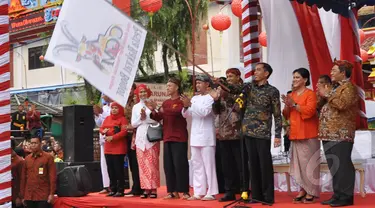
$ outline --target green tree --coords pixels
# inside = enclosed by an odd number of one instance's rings
[[[154,32],[162,40],[173,46],[173,47],[186,56],[191,51],[188,51],[188,46],[192,39],[192,22],[190,17],[189,8],[184,0],[170,0],[166,1],[163,1],[163,7],[152,16],[152,28],[151,26],[151,22],[148,22],[147,28]],[[147,77],[145,67],[151,72],[155,70],[155,68],[153,60],[155,59],[154,54],[157,48],[157,40],[149,34],[147,37],[143,52],[139,66],[141,73]],[[162,45],[162,57],[164,69],[164,78],[167,80],[169,76],[169,66],[171,62],[176,62],[176,64],[180,73],[182,72],[183,66],[186,66],[186,61],[177,53],[176,53],[165,45]],[[188,0],[192,10],[193,15],[195,18],[195,35],[199,34],[201,22],[207,15],[208,1],[204,0],[200,1],[197,7],[198,0]],[[133,0],[132,5],[132,17],[142,23],[146,23],[147,14],[139,8],[139,0]]]

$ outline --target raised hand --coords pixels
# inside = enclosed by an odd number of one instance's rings
[[[209,92],[211,93],[209,93],[212,98],[216,101],[220,98],[220,89],[218,90],[214,89]]]
[[[141,111],[141,120],[145,120],[146,119],[146,115],[145,108],[142,108]]]
[[[190,100],[186,95],[182,94],[180,97],[180,98],[182,101],[185,108],[192,106],[191,105],[191,101]]]
[[[145,103],[148,108],[152,111],[154,111],[157,107],[157,103],[154,101],[148,100],[150,101],[146,101]]]

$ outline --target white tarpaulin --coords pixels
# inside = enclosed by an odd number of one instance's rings
[[[46,60],[71,70],[82,76],[103,93],[122,105],[125,106],[135,77],[147,32],[142,27],[138,25],[129,17],[119,11],[109,3],[103,0],[65,0],[51,39],[45,58]]]

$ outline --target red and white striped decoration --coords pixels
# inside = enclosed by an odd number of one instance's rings
[[[0,0],[0,207],[11,207],[11,154],[10,131],[10,95],[9,91],[10,85],[9,54],[9,28],[8,5],[8,0]]]
[[[255,67],[256,64],[260,62],[260,56],[261,58],[260,50],[260,46],[258,38],[259,34],[258,7],[258,0],[242,0],[242,29],[243,43],[244,69],[242,73],[245,75],[245,82],[251,82],[253,73],[252,71]]]

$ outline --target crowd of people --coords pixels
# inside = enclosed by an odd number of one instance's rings
[[[191,99],[182,93],[180,80],[171,77],[167,84],[167,91],[170,98],[159,107],[149,99],[152,91],[144,84],[134,86],[125,109],[126,121],[110,126],[100,126],[103,139],[104,153],[108,168],[101,170],[109,173],[108,186],[101,192],[113,197],[128,196],[139,196],[143,198],[157,198],[157,189],[160,185],[159,157],[160,151],[160,141],[150,141],[148,137],[148,129],[159,122],[163,123],[164,167],[168,194],[164,199],[213,200],[219,192],[218,183],[217,168],[222,169],[225,193],[218,201],[231,201],[236,199],[236,194],[250,190],[254,201],[270,204],[275,203],[271,143],[271,135],[275,135],[274,146],[278,148],[281,144],[282,127],[286,130],[284,136],[285,149],[291,153],[290,174],[302,189],[293,200],[294,203],[314,203],[320,192],[320,153],[321,139],[327,158],[328,166],[332,172],[334,193],[331,199],[321,203],[333,206],[341,206],[353,204],[354,181],[354,168],[350,157],[353,146],[356,119],[358,108],[358,94],[355,86],[349,81],[353,67],[348,61],[334,61],[330,76],[322,74],[316,87],[316,92],[306,87],[311,84],[309,71],[303,67],[293,71],[293,83],[290,91],[284,95],[267,81],[273,70],[268,63],[259,63],[254,72],[254,82],[245,85],[241,79],[241,72],[235,68],[227,69],[225,78],[213,79],[206,76],[196,76],[197,92]],[[122,174],[116,173],[110,158],[110,148],[122,149],[117,154],[121,161],[127,153],[134,183],[130,192],[124,193],[122,184],[117,183]],[[114,116],[118,105],[107,98],[108,106],[96,111],[96,120],[103,118],[104,114]],[[193,181],[193,193],[189,194],[189,166],[187,153],[190,144]],[[216,167],[215,154],[217,144],[220,149],[220,167]],[[187,117],[191,120],[190,142],[188,144]],[[116,128],[121,129],[115,135],[106,133]],[[339,162],[332,161],[332,155],[340,158]],[[270,132],[273,121],[275,125],[275,132]],[[243,103],[243,109],[238,103],[239,98]],[[220,82],[225,88],[215,86]],[[241,151],[241,141],[246,148]],[[113,139],[121,135],[123,139]],[[284,108],[280,109],[283,101]]]
[[[42,128],[42,124],[40,116],[41,116],[40,112],[36,109],[36,105],[33,103],[29,109],[26,101],[27,110],[23,105],[18,105],[18,110],[11,115],[11,127],[12,133],[10,134],[14,137],[21,137],[26,135],[29,130],[31,135],[35,135],[35,132],[40,131]]]
[[[275,204],[273,167],[271,151],[272,135],[274,135],[274,147],[281,146],[282,127],[288,130],[284,136],[290,143],[291,160],[290,165],[290,174],[301,188],[297,196],[293,199],[293,203],[314,203],[320,192],[320,145],[322,140],[329,168],[331,170],[334,193],[331,199],[321,203],[335,207],[353,204],[355,172],[350,156],[353,146],[359,97],[356,87],[350,81],[353,65],[346,61],[337,60],[333,64],[330,76],[322,74],[316,87],[316,92],[306,87],[311,84],[309,70],[302,68],[296,69],[291,75],[293,79],[291,91],[281,96],[279,90],[267,81],[274,71],[268,63],[257,63],[254,73],[254,82],[243,84],[240,70],[236,68],[227,69],[225,78],[218,79],[200,75],[196,77],[196,94],[191,98],[182,92],[180,80],[174,78],[168,79],[167,92],[170,97],[160,107],[149,99],[152,93],[146,84],[133,85],[129,97],[127,105],[123,107],[104,95],[104,106],[94,105],[94,114],[96,125],[100,127],[101,167],[104,188],[100,193],[112,197],[124,197],[157,198],[157,190],[160,186],[160,172],[159,168],[160,140],[151,140],[149,129],[162,123],[163,159],[167,190],[166,200],[173,199],[200,200],[205,201],[216,200],[216,196],[219,192],[217,170],[222,169],[225,194],[218,200],[222,202],[235,200],[238,193],[249,192],[254,201],[266,204]],[[22,201],[30,207],[43,207],[53,200],[55,177],[54,157],[59,154],[58,149],[51,155],[43,151],[42,138],[35,136],[30,140],[31,153],[23,160],[13,153],[11,161],[16,161],[14,167],[15,173],[20,174],[20,191],[14,200],[16,205],[20,205]],[[133,182],[130,192],[124,193],[124,161],[127,154]],[[189,192],[189,170],[193,171],[193,193]],[[216,145],[220,151],[220,167],[216,167]],[[43,176],[43,184],[36,185],[35,175]],[[188,142],[187,120],[191,120],[190,142]],[[191,150],[191,169],[188,160],[188,145]],[[19,168],[19,163],[23,163],[23,168]],[[272,133],[272,122],[275,127]],[[284,108],[280,109],[283,101]]]

